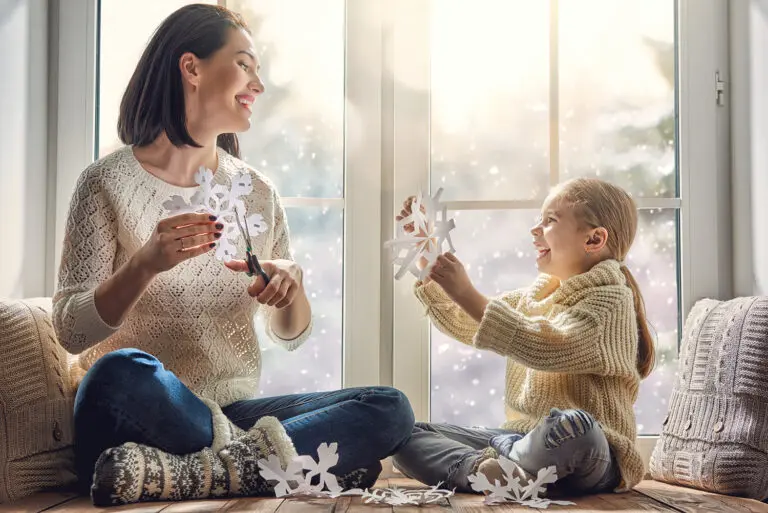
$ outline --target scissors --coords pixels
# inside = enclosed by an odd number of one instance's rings
[[[251,240],[246,220],[243,218],[242,222],[238,211],[234,208],[235,219],[246,246],[246,258],[245,258],[248,268],[248,272],[246,273],[249,277],[257,274],[257,275],[261,276],[265,283],[265,285],[269,283],[269,277],[261,266],[256,256],[252,251]]]

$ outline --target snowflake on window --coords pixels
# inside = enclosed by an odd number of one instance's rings
[[[245,205],[242,197],[251,193],[253,189],[251,174],[243,169],[233,177],[229,190],[225,185],[213,184],[213,172],[202,166],[195,174],[195,181],[199,186],[188,202],[181,195],[174,195],[164,202],[163,206],[170,216],[195,212],[206,212],[217,216],[219,222],[223,224],[222,236],[218,241],[215,255],[217,259],[225,261],[233,260],[237,253],[236,242],[240,235],[235,218],[235,210],[241,213],[246,212]],[[264,232],[269,228],[262,215],[257,213],[244,217],[250,234],[254,236]]]

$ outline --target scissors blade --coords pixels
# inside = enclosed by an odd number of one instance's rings
[[[247,231],[247,226],[244,228],[241,222],[239,211],[235,210],[235,219],[242,237],[245,243],[247,251],[251,251],[251,246],[250,237]]]

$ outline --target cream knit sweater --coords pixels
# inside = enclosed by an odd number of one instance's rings
[[[507,358],[505,401],[508,419],[503,428],[524,433],[530,432],[553,407],[563,409],[582,409],[592,414],[601,425],[621,469],[622,482],[617,491],[629,490],[644,477],[644,465],[635,446],[636,426],[633,405],[637,397],[640,378],[636,365],[638,333],[632,294],[616,260],[607,260],[596,265],[590,271],[561,282],[547,275],[541,275],[529,289],[517,290],[490,301],[479,324],[452,301],[436,283],[416,284],[415,293],[425,306],[432,321],[441,331],[458,340],[481,349],[489,349]]]
[[[156,277],[120,326],[110,326],[103,321],[95,308],[94,293],[96,287],[127,261],[148,239],[159,221],[168,215],[162,204],[173,195],[179,195],[188,201],[197,188],[174,187],[141,168],[130,147],[125,147],[89,166],[79,178],[70,205],[57,288],[53,301],[53,323],[60,342],[71,353],[79,354],[78,363],[83,373],[102,355],[119,348],[138,348],[155,356],[194,392],[223,406],[258,394],[261,363],[260,349],[253,325],[254,316],[261,306],[246,293],[251,278],[228,269],[210,252],[182,263]],[[284,211],[274,188],[267,178],[219,148],[219,165],[212,182],[230,188],[232,177],[239,172],[250,172],[253,192],[243,198],[247,214],[261,213],[267,225],[265,233],[251,235],[254,251],[259,259],[290,259],[289,234]],[[269,316],[274,308],[265,308],[265,325],[271,339],[290,350],[297,348],[309,335],[311,325],[295,340],[280,340],[269,328]],[[244,242],[237,237],[238,255],[245,255]]]

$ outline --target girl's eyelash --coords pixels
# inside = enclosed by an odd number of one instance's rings
[[[242,63],[241,61],[240,65],[245,71],[249,71],[249,67],[246,63]]]

